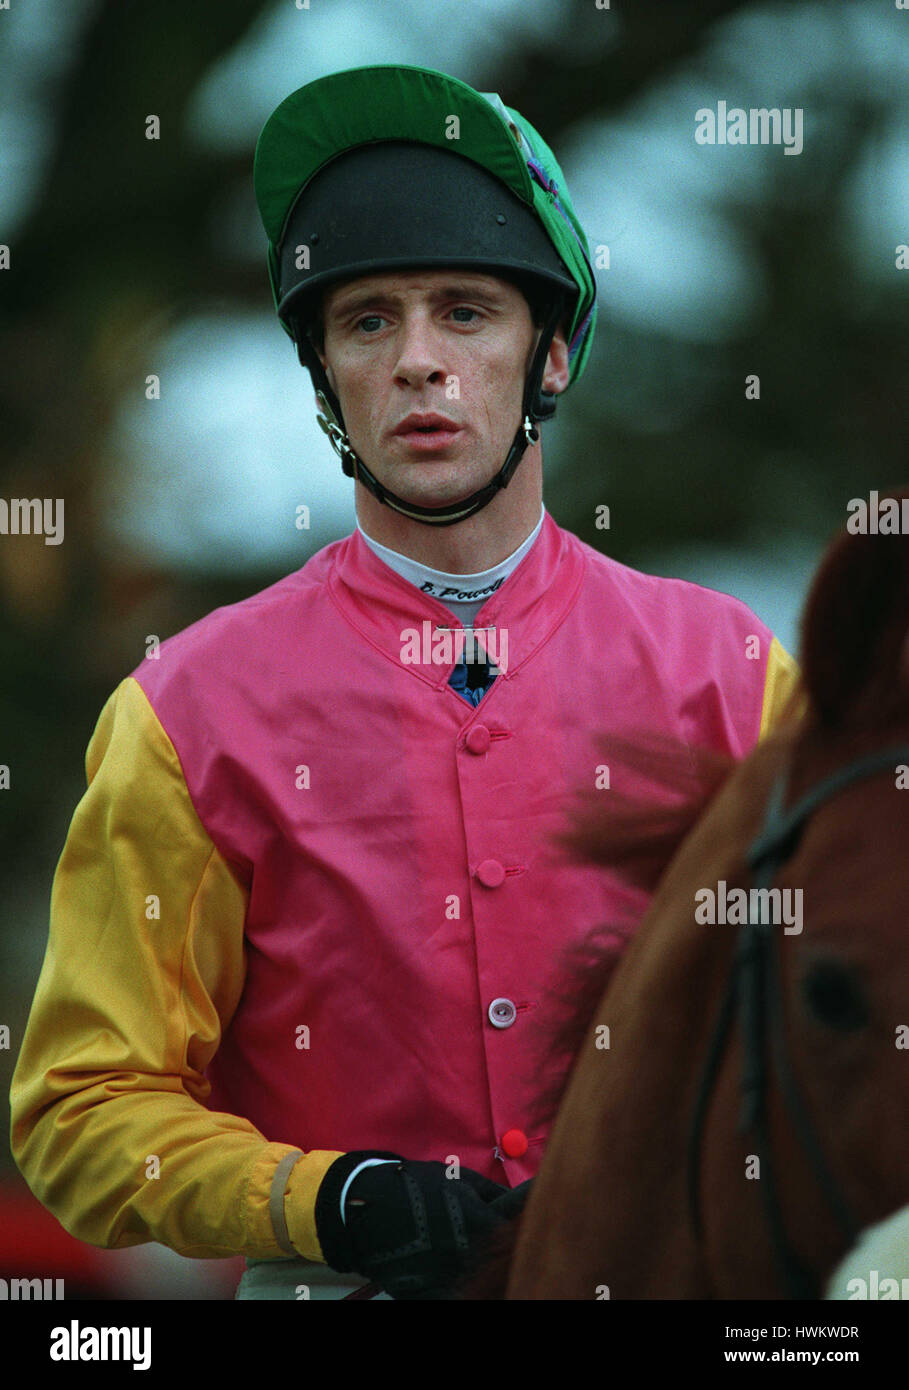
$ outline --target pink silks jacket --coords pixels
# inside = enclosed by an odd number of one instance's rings
[[[465,1165],[511,1186],[535,1174],[547,1136],[528,1121],[536,1076],[532,1026],[563,948],[603,923],[637,924],[649,900],[614,873],[573,861],[555,842],[579,793],[609,794],[602,738],[656,731],[743,757],[778,717],[797,682],[797,667],[770,632],[742,602],[687,582],[644,575],[599,554],[546,516],[537,542],[474,620],[498,637],[500,674],[475,709],[448,686],[453,659],[434,663],[424,633],[459,626],[449,610],[386,567],[355,531],[264,592],[212,614],[168,641],[119,686],[102,713],[86,758],[90,786],[76,812],[54,883],[49,948],[12,1087],[14,1156],[34,1191],[76,1236],[109,1247],[156,1239],[186,1254],[321,1258],[312,1212],[320,1178],[340,1152],[374,1148]]]

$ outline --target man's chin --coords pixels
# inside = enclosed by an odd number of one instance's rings
[[[441,459],[434,463],[424,460],[413,466],[404,465],[393,469],[383,469],[382,473],[373,472],[381,486],[402,500],[413,505],[429,507],[440,507],[463,501],[488,484],[491,478],[481,478],[467,482],[460,476],[439,476],[440,471],[446,467],[446,461]]]

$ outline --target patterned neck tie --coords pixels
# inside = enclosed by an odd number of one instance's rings
[[[490,674],[488,657],[481,662],[466,662],[466,652],[462,652],[460,660],[455,666],[449,681],[450,686],[469,703],[476,706],[496,678]]]

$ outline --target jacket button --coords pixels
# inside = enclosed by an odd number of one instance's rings
[[[527,1152],[528,1146],[528,1140],[524,1132],[519,1129],[511,1129],[502,1135],[501,1146],[507,1156],[513,1158],[519,1158]]]
[[[505,869],[499,861],[492,859],[487,859],[478,866],[476,873],[481,883],[490,888],[498,887],[503,883],[505,876]]]
[[[517,1011],[513,1002],[506,998],[500,997],[493,1000],[488,1009],[488,1016],[494,1027],[501,1028],[506,1028],[511,1026],[515,1020]]]
[[[484,725],[476,725],[468,732],[465,742],[468,749],[471,753],[479,755],[485,753],[490,746],[491,738],[489,729]]]

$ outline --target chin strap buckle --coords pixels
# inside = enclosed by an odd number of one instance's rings
[[[539,431],[529,415],[525,415],[522,425],[522,429],[528,445],[532,445],[538,442],[540,435]]]
[[[316,420],[319,426],[328,437],[333,448],[343,462],[345,454],[353,461],[356,456],[345,431],[340,425],[323,392],[318,390],[316,394],[322,413],[317,413]]]

